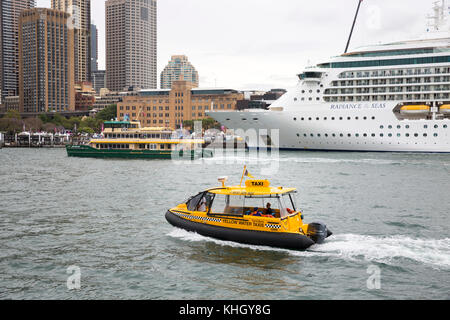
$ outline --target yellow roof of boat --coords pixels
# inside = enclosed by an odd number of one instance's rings
[[[290,193],[295,192],[297,188],[272,187],[270,186],[270,182],[267,180],[248,180],[245,182],[245,186],[225,186],[218,188],[213,188],[206,191],[216,194],[229,195],[278,195]]]

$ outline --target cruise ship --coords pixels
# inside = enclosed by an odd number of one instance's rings
[[[273,148],[297,150],[420,152],[450,152],[450,30],[446,16],[447,8],[443,0],[442,5],[436,4],[436,15],[433,29],[417,39],[369,46],[348,52],[312,67],[308,67],[298,75],[298,84],[270,106],[268,110],[251,110],[224,112],[219,111],[207,113],[228,129],[241,129],[244,133],[248,148]]]

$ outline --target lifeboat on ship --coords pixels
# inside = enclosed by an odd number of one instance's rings
[[[430,111],[430,106],[426,105],[406,105],[400,108],[400,113],[404,115],[419,115],[428,114]]]
[[[439,108],[439,112],[442,114],[446,115],[450,115],[450,104],[444,104],[446,105],[441,105]]]
[[[246,180],[244,186],[240,185],[236,186],[225,186],[226,178],[219,178],[222,186],[205,190],[190,198],[186,201],[167,211],[165,218],[173,226],[208,237],[245,244],[267,246],[298,250],[305,250],[315,244],[323,243],[332,233],[325,224],[316,222],[307,224],[303,221],[303,214],[296,205],[295,196],[297,192],[296,188],[272,187],[268,180]]]

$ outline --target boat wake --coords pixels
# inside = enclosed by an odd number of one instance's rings
[[[323,256],[354,261],[365,261],[381,263],[398,266],[406,259],[418,263],[429,265],[435,268],[450,270],[450,238],[440,239],[416,239],[404,236],[370,236],[351,234],[346,234],[334,235],[329,238],[322,245],[315,245],[306,251],[297,251],[260,246],[248,245],[214,239],[180,229],[175,228],[166,235],[185,241],[196,242],[212,242],[218,245],[249,249],[263,251],[273,251],[284,252],[294,256],[311,257]]]

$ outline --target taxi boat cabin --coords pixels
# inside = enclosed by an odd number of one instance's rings
[[[280,194],[264,194],[260,195],[256,194],[225,194],[218,193],[222,189],[213,189],[208,191],[202,192],[197,195],[192,197],[186,202],[187,210],[190,211],[205,212],[210,216],[226,216],[233,217],[254,216],[278,218],[283,219],[297,212],[295,197],[297,191],[295,190]]]

